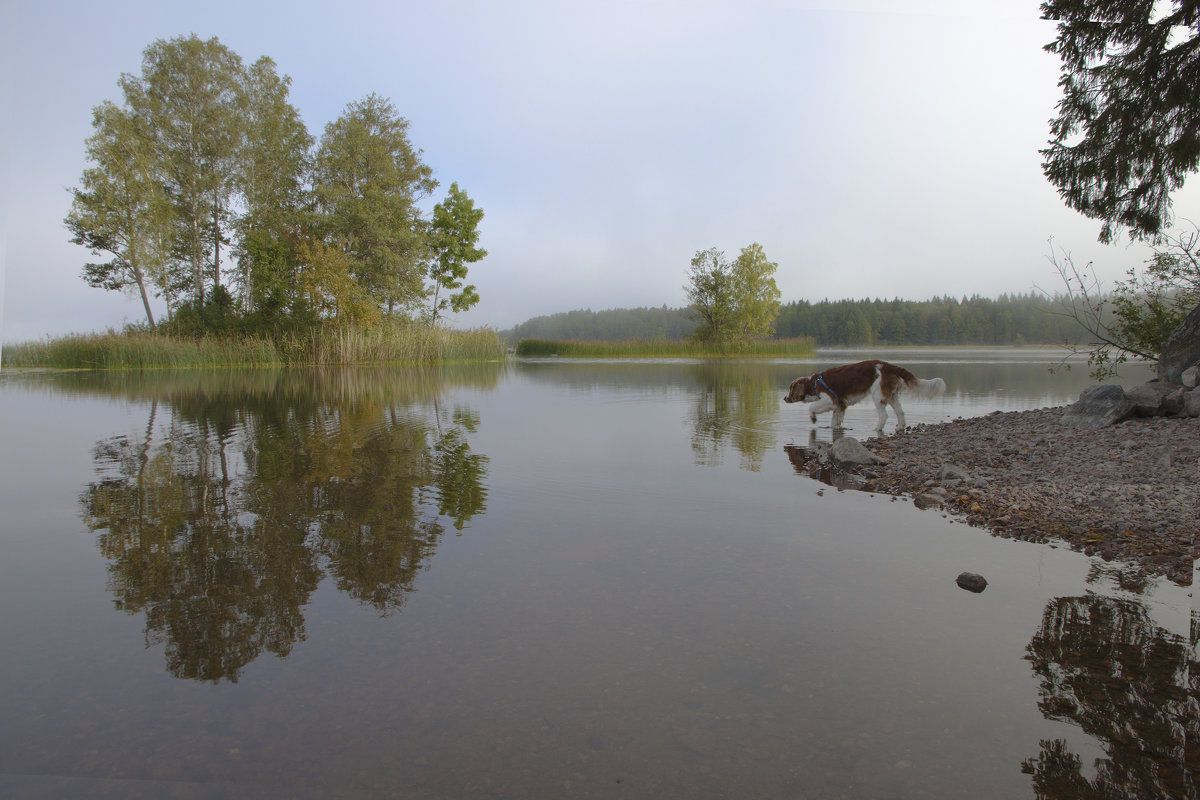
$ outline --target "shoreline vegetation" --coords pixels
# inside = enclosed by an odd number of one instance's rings
[[[395,324],[365,327],[331,326],[273,337],[262,335],[236,335],[170,336],[144,331],[75,334],[54,339],[6,345],[2,352],[3,368],[119,369],[177,369],[223,367],[382,364],[428,365],[442,363],[493,361],[506,358],[506,344],[495,330],[484,328],[460,330],[417,324]]]
[[[713,343],[685,340],[652,339],[619,341],[522,339],[516,343],[515,356],[528,358],[547,357],[578,358],[669,358],[814,356],[816,351],[815,340],[809,336],[784,340],[754,340],[749,342],[729,344],[723,347]]]

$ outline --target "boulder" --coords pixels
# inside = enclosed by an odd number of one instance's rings
[[[1196,389],[1187,393],[1184,398],[1184,406],[1182,414],[1193,418],[1200,417],[1200,389]]]
[[[975,593],[982,593],[988,584],[987,580],[982,576],[977,574],[966,572],[962,572],[956,579],[957,585],[962,588]]]
[[[1200,366],[1193,366],[1184,370],[1181,374],[1181,382],[1184,387],[1189,389],[1196,388],[1200,383]]]
[[[1157,378],[1162,381],[1181,385],[1183,372],[1194,366],[1200,365],[1200,304],[1186,316],[1181,324],[1172,332],[1163,346],[1157,366]]]
[[[1104,384],[1087,388],[1081,393],[1077,402],[1068,406],[1061,417],[1061,422],[1071,427],[1086,429],[1093,429],[1115,424],[1129,417],[1134,413],[1136,405],[1120,385],[1113,384]]]
[[[833,464],[836,468],[846,470],[866,465],[887,463],[886,459],[881,458],[867,449],[857,440],[852,437],[843,436],[833,443],[830,450],[830,457]]]
[[[1152,381],[1132,388],[1126,394],[1134,402],[1136,415],[1142,417],[1149,417],[1178,414],[1183,409],[1183,400],[1182,389],[1177,385],[1159,381]]]

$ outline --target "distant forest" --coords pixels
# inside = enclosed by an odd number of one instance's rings
[[[946,296],[923,301],[899,300],[824,300],[817,302],[802,300],[783,304],[776,320],[774,338],[813,337],[820,346],[855,345],[987,345],[1056,344],[1076,340],[1080,330],[1076,321],[1063,315],[1055,299],[1032,293],[1021,295],[1006,294],[995,300],[977,296],[957,298]],[[653,308],[615,309],[602,311],[578,310],[533,318],[502,334],[512,342],[525,338],[560,340],[622,341],[656,339],[679,340],[689,338],[699,323],[688,308],[669,308],[665,306]]]

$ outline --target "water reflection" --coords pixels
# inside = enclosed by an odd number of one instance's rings
[[[1198,738],[1200,734],[1200,703],[1194,686],[1189,692],[1188,680],[1200,667],[1186,642],[1156,625],[1141,602],[1093,594],[1055,599],[1045,607],[1041,626],[1027,647],[1027,657],[1040,681],[1038,709],[1049,719],[1072,723],[1100,743],[1107,756],[1096,761],[1094,778],[1084,776],[1082,758],[1063,739],[1041,740],[1039,754],[1023,762],[1023,769],[1031,775],[1035,796],[1046,800],[1076,798],[1200,798],[1200,775],[1196,771]]]
[[[741,468],[758,472],[766,453],[773,449],[775,438],[773,424],[779,413],[777,380],[774,374],[758,365],[741,362],[709,361],[695,366],[693,375],[696,385],[691,416],[693,433],[690,441],[698,465],[720,464],[724,448],[731,446],[739,453]]]
[[[447,522],[459,531],[486,509],[487,456],[472,452],[469,440],[478,423],[478,414],[465,405],[443,412],[437,399],[438,381],[415,372],[402,388],[388,372],[383,383],[362,372],[277,374],[274,381],[247,375],[252,386],[201,384],[189,390],[186,377],[166,384],[150,403],[145,432],[103,439],[94,446],[94,464],[98,477],[80,496],[84,518],[108,563],[108,585],[119,609],[145,615],[147,645],[164,645],[168,671],[176,677],[207,681],[236,680],[243,668],[265,651],[283,657],[305,636],[303,608],[325,575],[342,591],[385,616],[399,610],[436,549]]]

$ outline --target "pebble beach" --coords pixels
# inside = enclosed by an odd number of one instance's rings
[[[1200,556],[1200,419],[1181,417],[1138,417],[1101,429],[1083,430],[1062,425],[1063,407],[1014,412],[996,412],[986,416],[916,427],[863,443],[885,462],[860,468],[866,491],[906,496],[921,508],[936,509],[1002,536],[1041,542],[1060,542],[1085,553],[1125,564],[1142,577],[1161,576],[1181,585],[1191,584],[1194,560]]]

